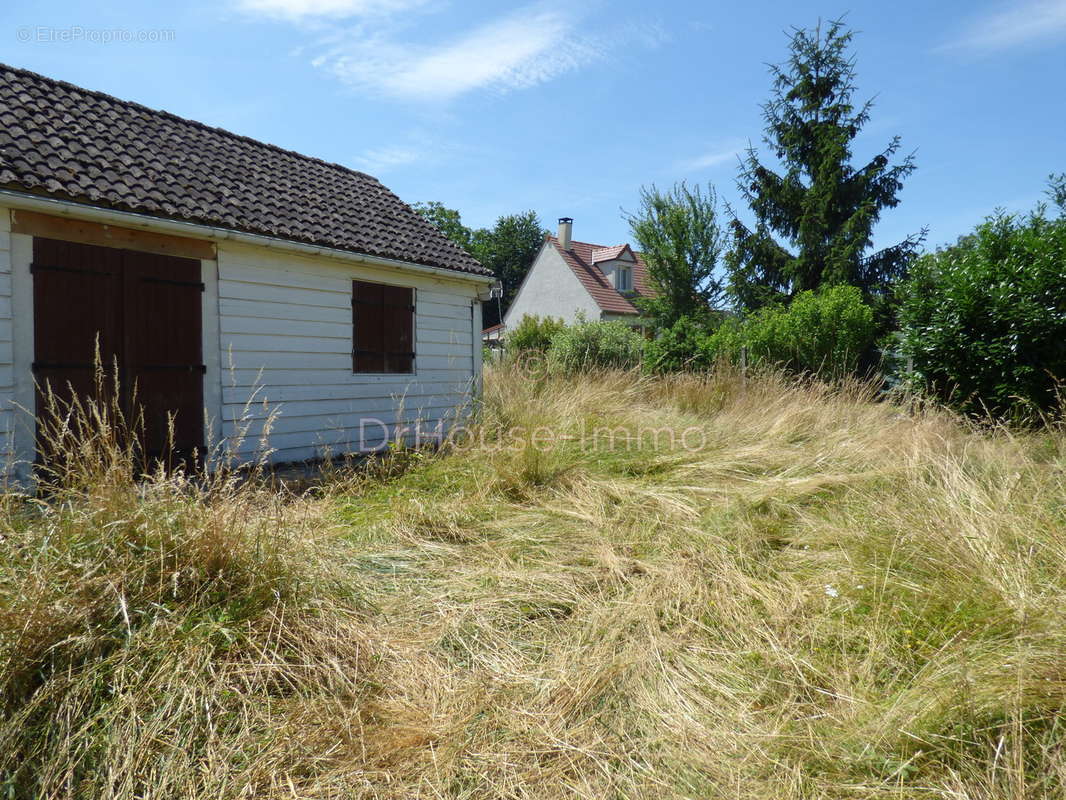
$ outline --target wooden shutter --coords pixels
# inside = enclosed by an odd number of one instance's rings
[[[116,401],[130,423],[143,416],[142,452],[148,457],[183,456],[203,446],[202,286],[200,261],[34,237],[33,277],[35,354],[33,367],[35,379],[43,389],[47,384],[66,403],[76,398]],[[95,397],[94,360],[97,341],[101,364],[108,373],[104,382],[105,398]],[[175,420],[174,452],[167,452],[168,415]],[[110,396],[115,383],[112,369],[117,363],[120,398]],[[38,414],[46,410],[44,393],[38,393]]]
[[[167,453],[169,418],[173,418],[175,450],[183,456],[195,448],[202,449],[204,432],[202,325],[202,297],[201,264],[197,260],[129,251],[124,251],[126,305],[127,364],[131,391],[136,390],[137,410],[143,414],[144,451],[153,458]]]
[[[414,368],[414,289],[359,281],[353,281],[352,305],[353,309],[353,373],[412,373]]]
[[[47,408],[45,394],[50,388],[64,407],[77,398],[109,401],[110,397],[97,397],[94,370],[98,347],[101,366],[109,372],[100,389],[109,392],[116,377],[112,371],[117,361],[122,368],[123,333],[122,274],[121,251],[39,238],[33,238],[34,351],[33,373],[38,386],[37,411],[40,416]]]
[[[385,286],[384,290],[383,305],[385,356],[385,372],[394,373],[409,373],[413,371],[414,345],[413,314],[414,316],[413,289],[403,287]]]
[[[353,281],[353,371],[359,373],[384,373],[384,331],[382,311],[382,285],[359,281]]]

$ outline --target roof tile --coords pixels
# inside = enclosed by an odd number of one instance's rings
[[[572,241],[570,250],[564,250],[560,245],[557,237],[549,236],[549,241],[570,267],[575,275],[593,298],[602,311],[613,314],[636,315],[640,313],[631,301],[634,295],[624,295],[613,288],[604,273],[594,262],[609,260],[603,257],[602,253],[613,252],[615,257],[628,247],[628,245],[609,247],[582,242]],[[635,296],[644,297],[655,296],[650,282],[646,265],[640,253],[632,251],[636,260],[633,266],[633,281]]]

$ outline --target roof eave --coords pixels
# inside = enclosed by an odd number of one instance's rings
[[[436,274],[442,277],[488,284],[496,280],[493,275],[423,264],[344,249],[201,223],[184,221],[137,212],[98,206],[0,187],[0,200],[12,207],[100,222],[207,239],[214,241],[236,241],[278,250],[285,250],[307,255],[321,255],[349,261],[355,260],[376,265],[396,267]]]

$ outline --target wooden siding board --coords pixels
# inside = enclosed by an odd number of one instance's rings
[[[335,308],[339,297],[344,297],[345,293],[300,287],[287,287],[233,281],[222,277],[219,281],[219,296],[224,299],[235,299],[277,303],[282,305],[301,306],[312,308],[326,307]]]
[[[279,353],[338,355],[351,356],[351,338],[302,336],[249,334],[224,334],[224,347],[232,346],[235,352],[268,354]],[[420,339],[419,355],[464,357],[470,354],[471,341],[468,335],[464,341],[437,341],[430,338]]]
[[[331,384],[347,377],[352,373],[338,374],[336,370],[328,373],[312,370],[260,369],[229,369],[224,362],[222,378],[223,387],[261,387],[265,389],[280,386],[301,386]],[[396,385],[392,378],[405,377],[414,382],[469,381],[471,376],[461,370],[455,369],[434,370],[420,369],[416,376],[367,376],[366,386],[384,383]],[[352,386],[351,381],[344,381],[346,385]],[[2,370],[0,370],[0,381],[2,381]],[[224,352],[223,359],[229,355]]]
[[[413,429],[410,420],[395,421],[382,417],[380,426],[368,423],[361,436],[358,426],[347,428],[336,427],[308,430],[284,431],[274,430],[268,435],[267,449],[282,451],[287,449],[335,447],[334,452],[365,452],[373,449],[383,441],[385,430],[388,437],[395,436],[396,427]],[[234,455],[245,457],[264,449],[261,438],[254,434],[239,438],[227,437],[227,444]],[[426,440],[433,439],[436,429],[427,422],[420,430]],[[446,432],[454,422],[454,418],[440,419],[442,432]],[[274,461],[281,460],[275,457]]]
[[[333,322],[310,319],[271,319],[230,315],[221,322],[221,330],[223,334],[245,334],[266,335],[273,334],[291,336],[312,336],[322,338],[350,339],[350,326],[339,322]]]
[[[359,413],[288,416],[281,413],[269,419],[271,434],[359,431],[361,424],[368,428],[377,427],[379,423],[420,425],[432,427],[441,419],[455,417],[456,409],[462,406],[444,404],[418,408],[386,409]],[[239,419],[233,420],[223,420],[223,435],[228,439],[232,439],[241,432],[246,432],[249,438],[259,438],[268,419]]]
[[[349,353],[332,353],[324,352],[259,350],[253,351],[232,349],[232,358],[225,342],[223,342],[224,368],[231,366],[237,370],[253,371],[261,369],[294,371],[299,370],[304,372],[306,377],[309,372],[324,371],[351,374],[351,359]],[[418,372],[409,377],[421,375],[423,369],[461,371],[469,375],[472,367],[472,356],[469,351],[459,355],[424,355],[419,353],[417,357]],[[359,381],[351,381],[355,386]]]
[[[223,297],[220,301],[220,312],[226,316],[303,322],[310,321],[350,324],[351,314],[350,304],[342,307],[304,305],[293,302],[262,301]],[[417,301],[416,324],[421,328],[447,330],[452,329],[456,321],[464,316],[469,321],[469,306],[455,306]]]
[[[461,393],[410,397],[389,397],[349,398],[290,400],[281,402],[249,405],[242,413],[240,419],[265,419],[275,416],[279,418],[306,417],[332,418],[340,416],[349,417],[379,413],[414,413],[421,419],[424,415],[418,413],[428,408],[451,408],[463,405],[469,400]]]
[[[352,398],[352,384],[273,385],[253,394],[252,386],[224,386],[222,393],[224,402],[228,405],[244,405],[251,401],[259,405],[295,401],[317,400],[321,401],[340,400],[372,400],[382,403],[401,397],[414,397],[442,395],[464,396],[469,388],[469,380],[455,380],[457,381],[419,382],[404,385],[388,383],[366,385],[358,398]]]
[[[219,305],[221,316],[242,316],[266,319],[291,320],[298,321],[312,320],[334,322],[350,322],[351,306],[339,307],[306,307],[292,303],[266,303],[254,300],[221,297]]]

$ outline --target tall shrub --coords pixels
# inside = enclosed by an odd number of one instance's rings
[[[706,320],[683,316],[670,326],[659,330],[654,338],[646,343],[643,354],[643,362],[645,370],[652,373],[658,373],[706,369],[713,364],[713,353],[711,346],[712,329]],[[712,323],[719,320],[712,318]]]
[[[816,374],[826,377],[840,377],[858,370],[862,357],[870,350],[876,331],[873,310],[865,304],[858,288],[845,285],[826,287],[818,292],[807,291],[799,293],[790,304],[765,307],[743,321],[735,321],[724,324],[712,336],[707,344],[711,354],[727,356],[736,361],[745,349],[749,363],[775,364],[795,372]]]
[[[637,214],[626,214],[634,238],[641,250],[655,294],[650,297],[636,298],[635,304],[656,329],[668,328],[686,317],[703,324],[708,322],[713,309],[719,306],[725,290],[719,274],[719,259],[724,247],[724,236],[717,217],[718,197],[712,185],[705,192],[697,185],[690,188],[683,182],[664,192],[654,186],[641,188],[641,206]]]
[[[913,365],[912,384],[967,412],[1013,418],[1056,407],[1058,382],[1066,378],[1066,217],[1050,220],[1041,209],[1025,218],[1001,214],[990,218],[957,244],[919,259],[901,293],[902,349]]]
[[[506,344],[509,352],[516,354],[533,352],[546,353],[555,334],[565,328],[565,324],[561,319],[527,314],[523,316],[515,328],[506,334]]]
[[[644,343],[643,337],[631,327],[616,321],[580,321],[576,324],[565,327],[553,336],[547,358],[549,365],[554,369],[566,372],[578,372],[583,370],[610,368],[627,369],[640,365]]]

